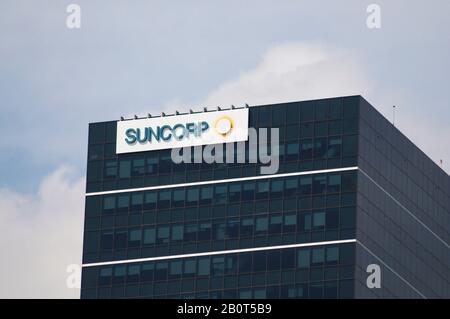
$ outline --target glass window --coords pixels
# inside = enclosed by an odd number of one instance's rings
[[[155,192],[149,192],[145,193],[145,203],[144,205],[145,209],[152,209],[156,208],[157,197],[157,193]]]
[[[145,162],[144,158],[136,158],[138,159],[133,159],[132,164],[131,176],[136,176],[143,175],[145,172]]]
[[[313,215],[313,227],[316,228],[323,228],[325,225],[325,212],[321,211],[323,212],[314,212]]]
[[[313,144],[312,140],[302,140],[301,143],[301,160],[307,160],[312,159],[313,153],[314,144]]]
[[[257,219],[256,217],[256,222],[255,229],[256,233],[264,233],[267,231],[268,227],[268,217],[258,217]]]
[[[339,263],[342,264],[353,264],[355,261],[355,245],[353,244],[344,244],[339,246]]]
[[[355,228],[356,224],[356,208],[354,207],[342,207],[340,213],[340,224],[341,228]]]
[[[197,272],[196,267],[196,260],[194,259],[185,259],[184,262],[184,274],[187,275],[195,274]]]
[[[336,158],[341,156],[341,147],[342,141],[341,137],[333,137],[335,138],[330,138],[329,141],[327,156],[329,158]]]
[[[281,266],[281,257],[280,250],[273,250],[275,251],[270,250],[267,254],[267,265],[268,271],[277,270],[279,270]]]
[[[313,194],[318,194],[325,193],[327,185],[327,177],[326,175],[322,175],[320,176],[315,176],[313,182]]]
[[[89,125],[89,144],[99,143],[103,143],[105,140],[105,123],[92,123],[90,124]]]
[[[109,212],[114,210],[116,205],[116,197],[114,196],[108,196],[104,197],[103,205],[103,209],[105,212]]]
[[[293,142],[288,142],[287,145],[286,159],[289,161],[293,161],[298,160],[299,152],[299,143]]]
[[[119,211],[126,211],[128,210],[130,197],[129,194],[122,194],[118,196],[118,207]]]
[[[87,173],[88,171],[87,181],[88,183],[93,182],[101,181],[102,180],[103,172],[103,166],[102,161],[95,161],[93,162],[89,162],[88,164]]]
[[[327,100],[316,101],[315,112],[315,119],[318,120],[323,120],[328,118],[328,115],[329,105]]]
[[[243,201],[252,200],[254,199],[255,183],[253,182],[245,182],[243,186],[242,199]]]
[[[128,246],[131,247],[136,247],[140,246],[141,241],[142,233],[141,229],[134,229],[129,231],[129,239]]]
[[[339,174],[335,174],[333,175],[329,175],[328,178],[328,183],[327,192],[330,193],[335,193],[340,192],[341,180],[341,175]]]
[[[342,192],[356,192],[357,176],[355,172],[345,172],[347,173],[342,173]]]
[[[206,276],[210,275],[210,261],[209,257],[205,257],[207,258],[200,258],[198,261],[198,275],[201,276]]]
[[[141,280],[145,282],[146,281],[153,281],[154,269],[154,263],[144,263],[142,266],[141,276]]]
[[[333,99],[331,100],[330,101],[330,111],[329,115],[331,119],[338,119],[342,118],[343,109],[342,104],[342,100],[340,99]]]
[[[170,273],[171,277],[178,276],[180,276],[182,273],[182,260],[175,260],[170,262]]]
[[[240,236],[243,237],[248,237],[253,235],[253,225],[254,221],[253,218],[243,218],[241,222]]]
[[[286,108],[283,106],[279,107],[274,107],[272,110],[272,125],[275,126],[279,126],[284,125],[285,121]]]
[[[106,285],[110,285],[112,273],[113,270],[112,267],[104,267],[106,268],[101,268],[100,272],[99,281],[99,285],[103,286]]]
[[[266,252],[255,252],[253,255],[253,271],[256,272],[261,271],[265,271],[266,269]]]
[[[128,234],[126,230],[122,230],[124,231],[116,231],[114,238],[114,245],[115,249],[125,249],[127,246],[127,242]]]
[[[304,122],[313,121],[314,119],[314,105],[310,102],[305,102],[301,103],[301,121]]]
[[[310,264],[310,250],[308,249],[299,249],[297,253],[297,264],[298,268],[309,268]]]
[[[344,136],[343,138],[343,142],[342,151],[344,157],[347,156],[356,156],[357,154],[357,146],[358,142],[357,135],[352,135],[348,136]]]
[[[285,181],[285,188],[284,195],[285,197],[293,195],[297,193],[298,185],[298,178],[290,178]]]
[[[226,226],[224,222],[219,222],[215,221],[213,227],[214,239],[219,240],[223,240],[225,237]]]
[[[100,196],[88,196],[90,197],[86,197],[85,206],[86,213],[87,217],[92,217],[101,215],[102,207],[102,197]]]
[[[270,217],[269,232],[269,233],[273,234],[282,232],[281,231],[282,225],[282,216],[280,215],[275,215]]]
[[[328,134],[328,122],[316,122],[315,125],[315,136],[327,136]]]
[[[272,180],[271,183],[271,197],[274,198],[278,198],[282,196],[283,192],[284,185],[284,181],[282,180]]]
[[[240,201],[241,184],[239,183],[234,183],[229,186],[229,201],[232,202],[236,202]]]
[[[218,276],[216,275],[222,275],[224,272],[224,264],[225,258],[223,257],[212,257],[212,275]]]
[[[297,215],[295,214],[286,214],[284,217],[284,221],[283,232],[295,232],[296,230],[297,219]]]
[[[214,203],[217,204],[223,204],[227,203],[227,186],[225,185],[219,185],[214,187],[215,191]]]
[[[343,105],[344,114],[344,118],[350,118],[357,117],[358,115],[359,103],[359,99],[358,95],[353,97],[348,97],[344,98],[343,102],[344,106]]]
[[[197,188],[189,188],[187,191],[187,205],[196,205],[198,204],[199,196],[199,189]]]
[[[158,170],[158,154],[156,153],[152,154],[149,154],[147,157],[147,174],[153,175],[151,174],[156,174]]]
[[[319,247],[317,248],[313,248],[312,251],[312,264],[316,265],[321,264],[324,262],[324,249],[323,247]]]
[[[333,208],[335,209],[327,209],[326,216],[326,228],[329,229],[337,228],[339,224],[339,209],[337,208]]]
[[[342,120],[337,120],[333,121],[330,121],[329,124],[329,135],[341,135],[343,131],[342,130]]]
[[[303,195],[307,195],[311,194],[312,188],[312,177],[301,177],[300,180],[300,193]]]
[[[184,239],[186,241],[195,241],[197,238],[198,225],[196,224],[188,224],[185,226]]]
[[[287,269],[296,267],[295,266],[295,250],[293,249],[284,249],[282,250],[281,251],[281,257],[282,269]]]
[[[159,194],[158,208],[168,208],[170,207],[171,197],[171,192],[170,190],[166,190],[164,191],[160,191]]]
[[[299,135],[299,129],[298,125],[288,125],[286,128],[286,140],[289,140],[298,139]]]
[[[158,227],[157,238],[157,243],[167,243],[169,240],[169,226],[160,226]]]
[[[316,138],[314,141],[314,158],[326,158],[328,145],[327,144],[327,138]]]
[[[351,119],[344,119],[343,124],[343,134],[357,134],[358,132],[358,118],[353,118]]]
[[[121,160],[119,166],[119,177],[122,178],[128,178],[130,177],[131,169],[131,161],[129,160]]]
[[[291,124],[298,123],[299,119],[299,107],[298,103],[294,103],[296,104],[289,104],[286,111],[288,115],[286,119],[286,123],[289,124]],[[282,109],[286,109],[284,108],[279,108]]]
[[[265,199],[268,197],[269,185],[269,181],[259,181],[261,182],[257,182],[257,188],[256,199]]]
[[[128,268],[127,283],[135,283],[139,281],[140,270],[140,266],[138,265],[129,265]]]
[[[313,137],[314,133],[314,123],[302,123],[301,126],[300,131],[301,129],[300,138],[308,138]]]
[[[114,275],[113,284],[117,284],[124,283],[125,279],[126,271],[126,266],[124,265],[118,265],[114,267]]]
[[[339,252],[338,247],[334,246],[330,246],[332,247],[327,247],[326,252],[326,259],[327,263],[334,264],[338,262],[339,258]]]
[[[173,191],[173,206],[176,207],[180,207],[184,206],[185,194],[185,190],[183,189],[177,189]]]
[[[154,276],[155,274],[155,281],[158,281],[167,280],[168,266],[168,262],[160,262],[156,263],[155,271]]]
[[[199,226],[198,239],[199,241],[206,240],[210,240],[211,238],[212,223],[202,223]]]
[[[259,127],[269,127],[271,121],[270,117],[271,113],[271,111],[270,107],[260,107],[259,110]]]
[[[212,202],[213,194],[213,186],[207,186],[201,188],[201,197],[200,202],[203,206],[205,204],[209,204]]]
[[[161,174],[170,173],[172,164],[173,163],[171,158],[170,153],[161,153],[160,157],[159,166],[159,173]]]
[[[143,201],[143,193],[133,193],[131,197],[131,204],[134,210],[143,208],[142,207]]]
[[[109,231],[107,232],[102,232],[100,242],[100,246],[101,250],[109,250],[113,248],[113,232],[109,232]]]
[[[239,220],[237,219],[229,219],[227,222],[226,234],[226,238],[235,238],[239,236]]]
[[[240,273],[244,273],[251,272],[252,270],[252,253],[243,253],[239,254],[239,271]]]
[[[113,178],[117,176],[117,161],[115,160],[109,160],[105,161],[105,177],[109,178]]]
[[[144,228],[144,244],[154,244],[156,239],[156,232],[154,227]]]
[[[172,240],[176,241],[177,240],[183,240],[183,224],[178,224],[180,225],[173,225],[172,228]]]
[[[310,213],[307,213],[303,214],[303,224],[304,230],[310,230],[312,226],[312,214]]]

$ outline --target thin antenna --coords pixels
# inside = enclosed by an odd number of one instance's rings
[[[397,106],[393,105],[393,124],[395,127],[395,113],[396,107]]]
[[[443,165],[443,161],[444,160],[440,159],[440,164],[442,168]]]

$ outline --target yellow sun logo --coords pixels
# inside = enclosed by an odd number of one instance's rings
[[[215,120],[214,127],[216,131],[216,132],[223,136],[225,136],[231,132],[235,125],[234,122],[231,117],[224,115],[226,116],[222,116]]]

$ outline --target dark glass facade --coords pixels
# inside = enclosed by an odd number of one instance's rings
[[[260,164],[173,164],[168,150],[123,154],[115,154],[116,122],[93,123],[89,127],[88,165],[83,257],[82,298],[326,298],[419,297],[436,298],[449,296],[449,178],[359,95],[348,97],[250,107],[249,128],[280,128],[280,168],[277,174],[269,176],[259,175]],[[382,267],[382,289],[366,288],[366,266],[373,262]]]

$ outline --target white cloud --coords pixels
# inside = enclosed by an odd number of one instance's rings
[[[318,44],[296,43],[285,43],[273,47],[264,54],[261,61],[254,69],[244,72],[236,79],[225,83],[211,93],[201,105],[213,106],[220,105],[224,106],[249,104],[251,105],[277,103],[291,101],[358,94],[367,95],[372,86],[364,74],[363,64],[354,53]]]
[[[44,178],[36,194],[20,194],[6,189],[0,190],[0,231],[1,235],[0,252],[2,259],[0,266],[0,298],[79,298],[79,289],[68,289],[66,285],[66,268],[68,264],[81,264],[85,179],[81,178],[74,178],[74,168],[63,166]]]

